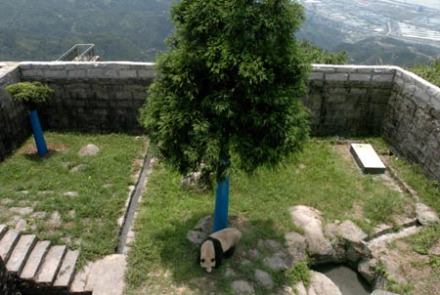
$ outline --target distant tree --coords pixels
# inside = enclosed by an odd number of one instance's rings
[[[175,33],[168,41],[169,51],[158,58],[157,69],[158,77],[149,89],[148,99],[141,113],[141,121],[149,133],[151,139],[158,147],[166,162],[183,174],[199,169],[202,162],[209,171],[214,171],[218,183],[215,216],[215,231],[225,227],[225,213],[227,221],[228,180],[231,152],[236,155],[239,166],[247,171],[252,171],[262,165],[275,165],[288,155],[300,149],[308,134],[308,119],[307,112],[298,99],[304,92],[309,66],[305,61],[294,35],[304,18],[303,9],[297,2],[288,0],[182,0],[173,6],[171,15],[175,26]]]
[[[420,65],[412,68],[411,71],[412,71],[418,75],[434,84],[439,87],[440,87],[440,58],[433,62],[429,65]]]
[[[345,51],[343,51],[336,53],[329,52],[315,45],[307,40],[302,40],[299,44],[301,48],[304,52],[307,62],[321,64],[347,64],[347,57]]]

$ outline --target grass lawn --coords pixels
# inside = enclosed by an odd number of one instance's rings
[[[377,223],[395,223],[394,216],[399,215],[414,216],[414,202],[406,195],[392,189],[383,176],[362,175],[350,155],[345,154],[327,140],[313,139],[308,143],[303,152],[285,162],[279,169],[261,168],[251,176],[234,169],[231,176],[230,207],[230,216],[236,216],[246,221],[244,234],[235,256],[219,269],[207,274],[196,263],[197,250],[186,238],[187,232],[203,217],[213,213],[214,203],[214,192],[210,191],[203,193],[190,191],[179,186],[181,176],[169,170],[160,164],[156,165],[148,183],[146,192],[136,222],[136,239],[129,255],[129,269],[127,273],[127,294],[231,294],[230,285],[232,279],[224,275],[229,266],[235,271],[237,277],[255,283],[254,273],[255,265],[271,274],[277,287],[287,284],[291,284],[300,277],[304,277],[303,266],[288,272],[270,270],[258,258],[251,267],[245,261],[250,259],[248,254],[251,249],[255,249],[257,242],[262,239],[274,239],[284,244],[284,233],[297,230],[292,224],[288,210],[292,206],[300,204],[315,207],[323,213],[326,222],[351,219],[369,233]],[[259,294],[274,294],[258,287],[254,290]],[[384,146],[383,141],[379,140],[378,145]]]
[[[103,135],[63,134],[46,132],[45,136],[50,153],[43,158],[39,158],[36,154],[33,138],[29,138],[13,155],[0,164],[0,223],[7,223],[13,227],[19,219],[25,220],[24,231],[36,234],[41,240],[47,239],[56,244],[66,244],[73,248],[81,248],[80,263],[113,253],[117,244],[119,229],[116,221],[122,214],[128,194],[128,187],[136,181],[131,176],[139,167],[134,164],[135,160],[143,157],[146,147],[145,138],[137,138],[126,135]],[[96,144],[101,149],[97,156],[90,157],[80,157],[77,152],[88,143]]]

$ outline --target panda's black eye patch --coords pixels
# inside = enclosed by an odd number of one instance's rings
[[[201,259],[201,262],[204,263],[205,261],[205,259]]]
[[[214,262],[216,260],[213,258],[212,257],[211,262]]]

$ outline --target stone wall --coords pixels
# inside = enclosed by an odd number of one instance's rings
[[[302,102],[311,110],[311,126],[312,134],[316,136],[327,136],[331,135],[348,136],[381,135],[383,121],[388,103],[393,87],[393,81],[396,69],[395,67],[372,66],[345,66],[323,65],[314,65],[310,78],[308,93]]]
[[[33,81],[37,80],[46,83],[55,89],[55,95],[46,106],[42,106],[39,110],[43,128],[60,131],[100,132],[105,134],[109,132],[138,134],[144,131],[138,122],[139,116],[139,109],[144,103],[146,99],[146,91],[153,78],[153,63],[117,62],[87,62],[75,63],[63,62],[37,63],[20,63],[20,72],[22,81]]]
[[[19,147],[31,133],[31,128],[28,120],[27,111],[22,103],[14,101],[4,89],[5,86],[20,81],[19,70],[15,65],[4,65],[0,70],[0,162],[15,149]]]
[[[425,173],[435,178],[440,182],[440,88],[435,86],[412,73],[398,68],[394,82],[393,91],[387,109],[386,118],[383,127],[383,135],[395,153],[402,156],[411,161],[420,165]]]
[[[310,110],[312,135],[317,136],[366,136],[383,134],[395,152],[421,165],[427,174],[438,179],[440,175],[440,151],[439,147],[440,129],[440,102],[439,89],[413,74],[396,67],[382,66],[351,66],[313,65],[307,94],[302,100]],[[111,62],[74,63],[70,62],[20,63],[19,67],[2,74],[0,70],[0,160],[21,144],[31,133],[24,106],[19,103],[13,102],[3,89],[5,85],[19,81],[43,81],[55,89],[54,97],[49,103],[39,109],[42,125],[44,130],[95,132],[120,132],[134,134],[144,132],[138,121],[140,108],[146,100],[146,90],[154,78],[153,63]]]

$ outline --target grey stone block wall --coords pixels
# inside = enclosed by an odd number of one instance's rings
[[[55,89],[54,97],[47,104],[39,109],[42,125],[48,129],[62,131],[98,132],[103,133],[114,132],[136,134],[142,133],[143,130],[139,123],[139,109],[144,103],[146,99],[146,91],[153,78],[153,64],[149,63],[119,62],[112,62],[86,63],[59,62],[39,63],[20,63],[20,72],[22,81],[33,81],[37,80],[46,83]]]
[[[351,66],[313,65],[306,96],[301,99],[310,110],[312,135],[317,136],[328,136],[335,135],[344,136],[383,135],[396,153],[422,166],[425,172],[432,177],[440,180],[440,90],[417,76],[398,67],[382,66]],[[20,81],[42,81],[55,88],[55,95],[49,103],[39,109],[42,125],[45,130],[92,132],[119,132],[135,134],[144,132],[139,123],[139,109],[147,98],[146,91],[154,78],[153,63],[115,62],[79,63],[68,62],[20,63],[19,67],[4,73],[0,72],[0,160],[2,160],[24,141],[31,133],[24,106],[20,103],[13,102],[2,88],[6,85]]]
[[[381,135],[382,131],[382,124],[393,87],[393,81],[396,69],[395,67],[370,66],[345,66],[323,65],[313,65],[313,70],[310,77],[307,94],[302,100],[311,113],[311,127],[312,135],[319,136],[327,136],[331,135],[348,136]]]
[[[387,112],[383,127],[385,138],[390,145],[394,153],[420,165],[426,174],[440,181],[440,88],[435,86],[412,73],[399,68],[396,72],[395,81],[392,94],[387,108]]]
[[[20,81],[19,70],[17,67],[12,66],[8,66],[9,69],[1,71],[4,67],[0,69],[0,161],[3,161],[12,151],[20,146],[31,134],[31,129],[26,108],[22,103],[14,101],[5,90],[4,87],[10,84],[16,83]]]

